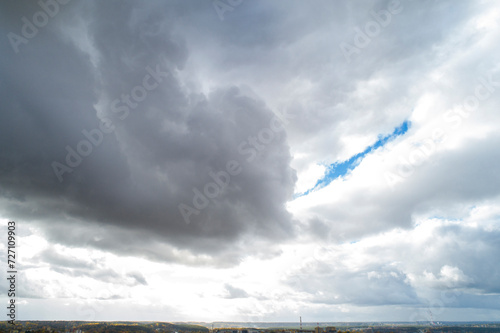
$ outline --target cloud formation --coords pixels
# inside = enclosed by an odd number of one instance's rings
[[[122,252],[118,243],[127,243],[128,252],[160,260],[182,260],[161,251],[142,251],[143,244],[167,243],[196,255],[224,252],[244,235],[254,235],[260,238],[283,239],[293,235],[290,215],[283,207],[293,191],[295,176],[289,164],[291,158],[284,130],[268,131],[274,115],[264,102],[235,86],[217,89],[207,95],[187,89],[178,74],[184,66],[189,54],[183,38],[172,31],[172,10],[159,15],[158,4],[141,9],[129,4],[97,3],[74,3],[50,36],[41,35],[27,46],[35,51],[9,55],[12,63],[2,71],[13,81],[2,90],[10,112],[3,114],[3,198],[10,201],[3,204],[9,213],[21,219],[33,219],[56,226],[59,232],[47,227],[51,240],[62,243],[77,242],[81,245]],[[229,161],[235,161],[241,170],[210,202],[203,211],[196,211],[188,225],[179,209],[179,204],[193,205],[195,194],[213,180],[209,175],[226,171]],[[68,37],[62,31],[66,24],[79,13],[83,14],[77,27],[78,34]],[[99,240],[79,236],[74,238],[68,228],[89,234],[88,225],[93,230],[100,229]],[[35,41],[52,47],[36,49]],[[91,47],[82,51],[83,37]],[[121,233],[111,233],[107,228],[120,228]],[[24,82],[22,89],[13,82]],[[241,255],[235,252],[233,262]],[[283,125],[275,120],[275,128]],[[126,22],[125,27],[114,22]]]
[[[63,318],[94,320],[130,319],[132,313],[139,320],[163,320],[167,314],[176,320],[244,320],[291,321],[301,314],[320,320],[426,320],[430,308],[437,320],[500,319],[498,279],[499,165],[500,124],[499,5],[492,1],[379,0],[368,3],[345,1],[243,1],[221,14],[211,2],[177,1],[87,1],[43,0],[6,2],[0,4],[0,86],[0,218],[17,221],[23,261],[20,293],[28,319],[47,319],[44,309],[50,306]],[[336,174],[327,166],[343,166]]]

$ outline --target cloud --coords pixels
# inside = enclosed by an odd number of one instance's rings
[[[401,229],[365,238],[357,242],[323,246],[321,251],[316,252],[314,258],[304,259],[300,267],[288,273],[286,283],[296,291],[305,293],[311,302],[323,304],[348,304],[358,306],[397,305],[437,308],[441,311],[445,308],[468,308],[472,302],[479,308],[495,309],[499,308],[493,302],[499,291],[494,281],[498,279],[500,273],[493,261],[498,249],[496,242],[499,235],[498,216],[491,209],[495,204],[491,202],[477,207],[460,219],[451,220],[431,218],[420,218],[417,226],[409,230]]]
[[[292,206],[293,210],[302,221],[307,221],[304,228],[312,230],[315,225],[327,226],[329,238],[333,240],[355,240],[364,235],[376,233],[393,228],[411,228],[417,216],[424,214],[436,214],[465,209],[473,204],[496,198],[500,193],[495,185],[499,180],[495,170],[500,159],[492,148],[499,143],[499,136],[492,135],[487,138],[473,138],[464,143],[460,150],[444,150],[436,151],[427,163],[418,166],[413,173],[391,188],[384,178],[384,174],[396,170],[383,164],[382,157],[387,151],[372,155],[361,163],[347,180],[336,180],[327,187],[307,197],[296,199]],[[395,155],[388,157],[397,161],[401,151],[394,150]]]
[[[1,67],[10,84],[2,89],[6,107],[12,111],[2,114],[2,204],[7,214],[18,219],[39,221],[50,239],[57,243],[91,246],[111,251],[145,256],[154,260],[186,261],[175,255],[159,255],[142,250],[145,242],[154,248],[156,243],[166,244],[193,256],[220,256],[208,264],[232,264],[247,253],[233,251],[243,237],[257,237],[271,241],[289,238],[294,233],[290,215],[283,206],[293,192],[295,178],[285,131],[268,132],[274,114],[264,103],[235,86],[217,89],[207,95],[187,90],[178,73],[182,71],[190,53],[183,38],[175,33],[171,23],[175,13],[184,7],[177,4],[171,10],[160,10],[166,4],[156,3],[138,9],[132,4],[77,3],[54,19],[51,34],[41,34],[26,46],[33,51],[9,56],[10,65]],[[195,188],[203,192],[206,185],[215,181],[209,176],[226,170],[229,161],[237,161],[242,170],[204,209],[192,215],[188,225],[179,209],[180,204],[194,206]],[[79,13],[86,26],[71,41],[61,30]],[[100,234],[91,239],[66,233],[72,227],[87,235],[100,229]],[[72,170],[61,174],[62,183],[54,173],[54,161]],[[265,143],[252,147],[249,141],[266,129]],[[157,87],[144,96],[135,88],[146,84],[153,85],[156,81]],[[102,121],[115,127],[111,134],[103,133]],[[78,38],[88,38],[90,47],[82,53],[82,41]],[[223,257],[230,247],[233,259],[224,263]],[[64,232],[53,230],[54,220]],[[114,228],[120,228],[120,233],[109,233]],[[113,24],[124,21],[124,26]],[[92,61],[92,51],[97,60]]]
[[[38,262],[46,262],[52,264],[50,265],[65,267],[67,268],[92,269],[96,267],[96,263],[84,260],[74,257],[67,256],[60,253],[56,251],[53,247],[49,247],[34,258]]]
[[[288,277],[288,283],[293,289],[309,293],[309,302],[327,304],[351,304],[361,306],[388,305],[413,305],[418,304],[418,298],[412,286],[408,283],[406,275],[394,268],[375,265],[353,270],[339,263],[315,263]]]
[[[22,266],[28,271],[36,271],[47,267],[52,271],[68,277],[83,278],[90,278],[100,282],[109,283],[116,285],[124,285],[132,287],[138,285],[148,285],[145,277],[139,272],[120,273],[113,269],[108,267],[108,264],[102,259],[95,259],[85,260],[78,258],[73,255],[69,255],[63,254],[52,246],[50,246],[35,256],[25,260],[26,264]]]
[[[228,294],[228,295],[224,297],[230,299],[241,298],[245,298],[249,297],[248,293],[244,290],[233,286],[229,284],[225,284],[225,289]]]
[[[222,22],[211,2],[172,1],[127,2],[70,1],[14,51],[8,33],[23,34],[23,24],[42,8],[39,3],[20,1],[0,4],[0,54],[0,100],[0,216],[18,221],[25,259],[21,294],[27,298],[26,313],[40,313],[58,297],[75,310],[88,304],[91,312],[71,313],[55,305],[68,319],[91,314],[96,318],[128,316],[164,318],[163,310],[185,320],[194,315],[255,320],[293,319],[299,312],[315,318],[374,319],[388,312],[393,320],[416,320],[414,314],[443,303],[441,317],[462,320],[469,310],[473,318],[498,317],[498,270],[494,258],[498,257],[499,143],[499,12],[497,3],[469,1],[400,1],[400,8],[387,17],[390,1],[363,3],[344,1],[246,1],[225,14]],[[358,50],[346,58],[341,45],[354,45]],[[112,310],[93,311],[100,303],[113,304]],[[224,286],[224,295],[205,291]],[[267,271],[266,279],[254,272]]]
[[[128,274],[127,275],[127,276],[132,278],[138,283],[136,284],[147,285],[147,282],[144,276],[139,272],[133,272]]]

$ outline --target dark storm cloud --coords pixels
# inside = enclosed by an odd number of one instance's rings
[[[52,241],[66,243],[76,239],[76,244],[98,247],[116,252],[142,255],[159,260],[184,260],[155,250],[148,254],[148,246],[163,243],[198,254],[219,254],[222,259],[226,250],[249,234],[271,239],[288,238],[293,232],[289,215],[284,206],[293,191],[295,176],[289,165],[291,159],[284,131],[275,133],[273,138],[251,162],[246,162],[251,153],[242,154],[237,147],[268,126],[274,115],[263,102],[246,95],[237,87],[222,88],[207,95],[188,91],[179,78],[190,52],[181,33],[174,29],[177,14],[194,9],[180,2],[139,5],[133,2],[73,2],[63,9],[16,55],[6,40],[2,39],[1,88],[0,93],[3,102],[0,126],[2,205],[8,215],[21,220],[41,222]],[[193,206],[194,189],[201,189],[214,180],[208,175],[225,170],[232,159],[239,162],[243,172],[231,178],[225,189],[186,224],[177,207],[182,203]],[[76,152],[80,142],[87,139],[82,131],[93,133],[102,127],[101,120],[109,118],[114,127],[113,133],[103,134],[102,143],[92,148],[92,152],[68,172],[62,174],[62,183],[54,174],[53,161],[67,165],[68,146]],[[2,33],[20,30],[20,18],[33,10],[30,6],[8,6],[3,10],[11,19],[2,22]],[[136,105],[126,103],[123,95],[133,93],[135,87],[144,85],[145,76],[157,72],[156,80],[150,76],[148,84],[159,83]],[[79,34],[70,39],[63,33],[72,20],[83,19]],[[80,43],[86,37],[97,54],[97,61],[88,53],[83,52]],[[50,225],[80,229],[84,234],[73,235],[55,230]],[[99,229],[99,240],[84,235]],[[120,234],[111,233],[109,227],[123,228]],[[115,112],[118,106],[129,110]],[[235,261],[239,253],[231,253]]]

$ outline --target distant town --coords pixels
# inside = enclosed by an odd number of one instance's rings
[[[138,333],[155,333],[159,332],[176,333],[342,333],[347,332],[386,333],[396,333],[400,332],[409,333],[439,333],[458,332],[463,333],[500,332],[500,322],[419,322],[415,323],[405,322],[360,322],[306,323],[301,324],[293,323],[276,323],[220,322],[207,323],[201,322],[176,323],[164,322],[97,322],[75,321],[16,321],[15,326],[4,320],[0,325],[0,332],[23,333],[87,333],[116,332],[125,333],[129,332]]]

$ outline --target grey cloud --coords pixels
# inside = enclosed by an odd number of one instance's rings
[[[425,270],[437,276],[441,275],[443,264],[460,269],[466,279],[456,276],[460,280],[452,279],[449,282],[429,285],[431,287],[442,290],[451,289],[459,289],[465,292],[479,295],[496,294],[500,293],[497,281],[500,279],[500,270],[495,263],[495,259],[500,253],[500,249],[498,245],[500,234],[499,230],[488,230],[485,228],[473,228],[469,226],[462,226],[457,225],[442,227],[438,229],[432,243],[425,244],[426,248],[425,250],[436,254],[434,259],[430,261],[419,258],[419,253],[422,249],[411,256],[415,271],[423,272]]]
[[[245,298],[249,297],[248,293],[244,290],[240,288],[235,287],[229,284],[225,284],[225,289],[228,294],[228,295],[224,297],[230,299],[241,298]]]
[[[113,285],[118,286],[125,286],[148,285],[145,279],[142,275],[135,273],[130,273],[123,275],[116,272],[115,270],[107,268],[102,268],[90,270],[88,269],[76,269],[66,268],[58,266],[52,266],[51,270],[66,276],[77,277],[88,277],[102,282],[115,284]]]
[[[83,276],[90,277],[103,282],[114,283],[118,283],[121,277],[117,272],[111,269],[100,269],[93,271],[86,270],[80,269],[70,269],[62,267],[55,266],[50,269],[64,275],[75,277],[79,277]]]
[[[33,258],[28,261],[31,265],[23,265],[24,269],[33,268],[38,268],[44,264],[49,264],[49,268],[54,271],[61,274],[74,277],[89,277],[96,280],[108,283],[113,283],[117,285],[126,285],[130,286],[141,285],[147,285],[147,282],[143,275],[139,272],[130,272],[124,275],[119,274],[114,270],[105,267],[105,262],[88,261],[65,255],[58,252],[53,247],[49,247]]]
[[[418,298],[412,286],[407,283],[405,275],[399,271],[386,267],[369,267],[350,272],[346,267],[336,267],[336,265],[325,265],[320,263],[316,263],[288,277],[288,284],[296,290],[304,291],[311,295],[311,301],[315,303],[334,304],[351,304],[365,306],[371,305],[394,304],[408,305],[413,304],[418,304]]]
[[[285,283],[297,291],[306,293],[311,302],[323,304],[348,304],[361,306],[397,304],[421,308],[437,307],[448,308],[469,308],[496,309],[499,291],[497,282],[500,277],[500,271],[496,262],[500,250],[498,243],[499,231],[490,227],[477,220],[478,226],[464,225],[472,221],[469,217],[467,221],[441,225],[429,231],[417,230],[401,231],[392,238],[379,236],[378,240],[361,241],[349,247],[326,247],[327,251],[303,267],[288,274]]]
[[[44,262],[52,264],[50,265],[60,266],[68,268],[87,269],[92,269],[96,267],[95,263],[84,260],[77,258],[63,255],[58,252],[51,247],[49,247],[36,256],[33,260],[37,262],[41,261]]]
[[[95,298],[98,300],[115,300],[124,299],[126,298],[119,295],[113,295],[108,297],[103,297]]]
[[[54,283],[54,280],[40,279],[33,279],[29,277],[24,274],[17,274],[17,291],[16,295],[20,298],[36,299],[57,298],[64,298],[66,299],[75,297],[75,293],[72,291],[66,289],[65,286],[59,283]]]
[[[392,16],[390,24],[383,28],[379,34],[348,63],[344,57],[339,46],[343,43],[354,45],[355,27],[364,29],[366,23],[376,20],[370,11],[386,10],[391,1],[374,1],[369,3],[317,1],[304,3],[299,1],[273,2],[253,1],[239,7],[228,15],[228,24],[213,26],[217,33],[201,37],[195,29],[187,29],[186,37],[190,46],[196,49],[188,62],[187,70],[191,64],[201,71],[192,74],[196,77],[209,78],[213,75],[222,75],[225,81],[251,83],[258,94],[274,102],[274,106],[292,111],[296,114],[296,119],[288,125],[290,143],[297,151],[306,152],[314,156],[313,160],[336,160],[344,147],[342,139],[345,135],[370,134],[375,142],[378,134],[388,133],[410,115],[418,96],[413,94],[412,89],[424,79],[426,72],[434,70],[436,64],[428,59],[433,46],[444,42],[454,34],[476,9],[473,1],[464,1],[458,6],[452,1],[434,2],[401,1],[402,12]],[[258,17],[259,25],[247,28]],[[233,29],[226,29],[229,23]],[[228,47],[233,52],[225,52]]]
[[[147,285],[147,282],[144,276],[139,272],[132,272],[127,274],[127,277],[133,278],[136,282],[137,284],[146,285]]]
[[[195,254],[216,254],[222,258],[229,248],[250,234],[274,240],[293,237],[294,230],[291,217],[283,206],[291,197],[295,180],[287,140],[306,152],[333,160],[342,149],[341,138],[349,127],[354,132],[371,132],[374,137],[382,131],[388,131],[409,115],[411,102],[406,91],[422,71],[422,66],[403,65],[399,60],[411,54],[414,62],[431,46],[447,38],[455,26],[466,19],[471,3],[465,2],[455,9],[447,24],[426,24],[423,35],[414,35],[415,26],[442,16],[450,2],[421,7],[411,2],[403,2],[405,8],[359,57],[355,65],[347,66],[338,47],[342,41],[351,41],[354,27],[373,19],[369,10],[381,10],[389,5],[384,1],[373,3],[372,9],[352,3],[334,4],[320,1],[311,6],[299,2],[270,4],[258,1],[243,5],[232,12],[226,25],[221,25],[212,7],[197,7],[188,2],[154,2],[138,7],[132,2],[78,2],[66,8],[25,47],[33,52],[5,53],[10,65],[0,68],[6,79],[1,93],[6,101],[2,133],[2,203],[11,215],[26,220],[57,220],[66,225],[84,220],[89,229],[99,225],[123,227],[122,239],[106,232],[96,241],[84,237],[76,242],[123,253],[140,252],[138,246],[123,246],[124,239],[135,244],[133,233],[141,229],[141,241],[153,243],[164,241]],[[192,204],[195,188],[201,188],[210,181],[209,173],[223,170],[227,161],[235,159],[244,162],[244,156],[238,153],[238,145],[267,126],[273,115],[269,107],[256,96],[271,100],[276,96],[273,106],[285,106],[297,116],[287,127],[293,135],[281,133],[254,162],[242,165],[244,172],[233,178],[225,191],[186,226],[178,209],[180,203]],[[65,174],[63,184],[58,183],[51,167],[53,161],[64,161],[66,144],[74,148],[84,137],[81,131],[99,128],[100,119],[111,118],[116,129],[70,174]],[[148,66],[168,73],[146,99],[124,113],[112,112],[113,101],[143,82]],[[97,68],[89,56],[59,32],[77,16],[85,22],[85,35],[98,54]],[[318,210],[317,226],[348,219],[344,233],[358,232],[358,223],[366,217],[325,207]],[[376,216],[372,228],[379,230],[393,225],[390,220],[409,221],[408,209],[384,210],[390,196],[382,206],[368,204],[366,210]],[[388,84],[377,87],[373,98],[359,99],[359,86],[378,76],[386,77]],[[218,89],[204,95],[195,88],[198,81],[220,74]],[[312,82],[308,94],[290,94],[288,87],[278,82]],[[154,249],[141,254],[161,260],[179,260],[168,254],[161,255]],[[48,225],[45,229],[52,240],[65,243],[67,239]],[[32,7],[8,6],[14,17],[20,17]],[[18,29],[19,21],[8,19],[1,26],[5,31]],[[233,84],[251,86],[257,93],[250,96]],[[324,53],[314,54],[305,44],[323,46]],[[261,23],[255,30],[246,29],[256,16]],[[362,194],[352,201],[371,202],[371,198]],[[329,68],[334,68],[332,78],[321,75]],[[392,62],[374,65],[374,61],[391,58]],[[240,254],[227,254],[234,264]],[[403,49],[409,53],[393,53],[393,48]],[[290,66],[297,68],[297,72],[284,70]],[[404,48],[406,42],[419,47]],[[298,54],[295,58],[283,57],[287,54]],[[217,32],[207,36],[203,31]]]
[[[113,250],[112,245],[127,241],[127,248],[136,255],[156,256],[141,253],[142,242],[166,242],[174,247],[196,254],[220,255],[223,261],[225,251],[244,237],[254,235],[272,240],[288,238],[294,234],[290,216],[284,206],[292,193],[296,175],[289,165],[291,160],[284,132],[278,133],[251,164],[237,151],[240,144],[268,126],[273,114],[263,102],[247,96],[236,87],[223,88],[206,95],[186,91],[179,77],[190,53],[182,36],[174,30],[175,13],[191,7],[177,2],[170,7],[160,2],[138,7],[131,2],[112,3],[81,2],[55,18],[54,25],[62,29],[72,15],[80,14],[87,25],[85,33],[98,53],[98,68],[94,67],[90,57],[60,34],[57,29],[48,29],[25,45],[32,51],[15,55],[5,52],[10,65],[3,64],[1,70],[5,78],[1,92],[8,112],[2,113],[2,204],[12,216],[24,220],[47,221],[44,230],[54,242],[68,244],[72,236],[55,231],[51,226],[56,220],[63,225],[93,229],[101,227],[103,232],[95,241],[82,234],[77,242],[125,254],[120,244]],[[208,173],[224,170],[229,160],[239,160],[244,171],[232,178],[225,191],[187,225],[177,207],[182,203],[193,205],[194,188],[201,189],[212,180]],[[74,149],[84,137],[81,131],[99,128],[100,119],[110,116],[116,131],[104,135],[103,142],[71,172],[63,175],[64,181],[59,183],[51,167],[52,161],[65,162],[67,145]],[[130,107],[126,119],[119,119],[112,111],[112,102],[143,82],[147,67],[169,73],[138,107]],[[106,232],[108,226],[124,227],[121,238]],[[16,22],[5,23],[4,29],[14,29]],[[158,260],[178,260],[163,254]],[[137,230],[143,239],[134,239]],[[13,15],[22,14],[23,7]],[[246,253],[234,253],[235,258]]]

